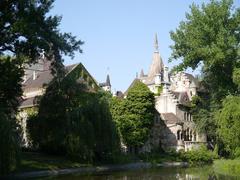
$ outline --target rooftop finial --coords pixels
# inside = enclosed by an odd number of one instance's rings
[[[107,86],[111,86],[110,79],[109,73],[108,75],[107,73],[106,84]]]
[[[157,33],[155,33],[155,37],[154,44],[155,52],[158,52],[158,42]]]

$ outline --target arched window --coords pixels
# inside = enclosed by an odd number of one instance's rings
[[[181,138],[181,130],[178,130],[177,133],[177,140],[180,140]]]
[[[193,138],[192,134],[192,130],[190,130],[189,139],[191,142],[192,140],[192,136]]]

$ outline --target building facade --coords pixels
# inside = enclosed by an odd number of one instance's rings
[[[200,84],[196,78],[192,75],[184,72],[180,72],[173,74],[169,74],[169,68],[165,65],[164,65],[158,49],[158,45],[157,34],[154,41],[154,50],[152,62],[148,74],[144,74],[143,70],[141,70],[140,76],[133,81],[140,81],[147,85],[150,90],[155,94],[155,106],[156,112],[154,122],[154,126],[152,129],[150,137],[151,137],[142,149],[142,151],[151,151],[152,148],[156,148],[160,146],[164,149],[174,149],[178,150],[182,149],[186,151],[193,148],[197,148],[199,145],[206,144],[206,135],[198,132],[190,112],[190,104],[192,97],[196,95],[200,89]]]

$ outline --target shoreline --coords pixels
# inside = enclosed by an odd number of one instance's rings
[[[105,172],[109,172],[126,171],[130,170],[147,169],[161,167],[188,167],[189,164],[186,162],[166,162],[155,164],[150,163],[146,162],[140,162],[136,163],[132,163],[119,165],[107,165],[91,167],[70,168],[54,170],[46,170],[38,171],[24,172],[13,174],[6,176],[2,178],[11,179],[13,178],[16,179],[37,178],[42,177],[55,176],[73,174],[85,175],[86,174],[95,174]]]

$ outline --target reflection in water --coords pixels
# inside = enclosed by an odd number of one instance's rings
[[[167,168],[149,169],[134,171],[115,172],[105,173],[100,173],[93,175],[68,175],[64,176],[47,178],[47,179],[74,180],[235,180],[240,179],[240,177],[232,177],[215,174],[211,166],[203,166],[205,167],[191,168]]]

